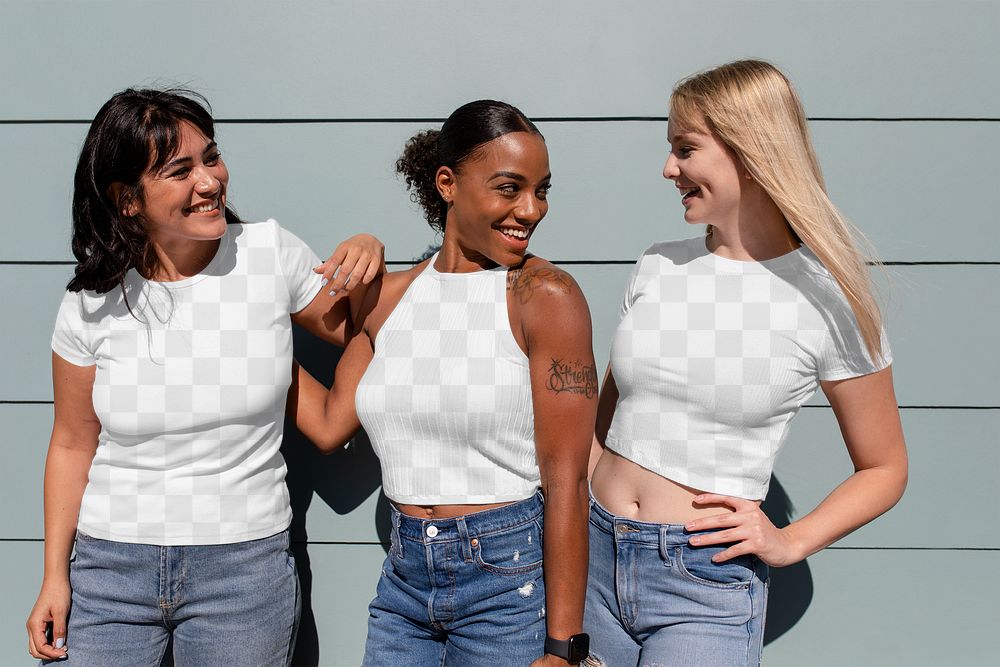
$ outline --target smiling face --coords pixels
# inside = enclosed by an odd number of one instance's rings
[[[685,209],[684,219],[689,223],[710,224],[724,228],[737,220],[742,192],[742,183],[746,176],[746,172],[733,151],[714,133],[703,129],[691,129],[678,126],[671,118],[668,122],[668,141],[672,147],[663,170],[664,177],[674,182],[681,196],[681,201]]]
[[[179,127],[179,142],[177,152],[158,171],[143,174],[140,184],[142,194],[140,200],[130,205],[127,214],[140,217],[154,247],[169,248],[196,241],[213,241],[224,235],[226,228],[225,209],[228,172],[215,142],[190,123],[182,122]]]
[[[475,156],[463,163],[457,171],[444,166],[437,171],[437,187],[443,199],[450,203],[445,231],[445,245],[456,244],[462,257],[483,268],[496,265],[515,266],[521,262],[527,250],[530,237],[548,210],[547,196],[551,177],[546,145],[540,136],[529,132],[511,132],[478,147]],[[467,270],[476,270],[470,264]]]

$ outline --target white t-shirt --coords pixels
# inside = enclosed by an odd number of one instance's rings
[[[291,377],[292,341],[290,315],[309,304],[320,288],[321,277],[310,270],[320,261],[302,241],[272,221],[229,225],[213,260],[198,276],[170,283],[147,282],[132,269],[125,280],[130,313],[119,288],[100,295],[90,291],[67,292],[59,310],[51,345],[55,353],[77,366],[97,365],[92,401],[102,428],[81,506],[78,528],[89,536],[123,542],[168,545],[225,544],[267,537],[288,527],[291,516],[283,458],[279,452],[287,392]]]
[[[607,447],[641,466],[674,481],[701,490],[757,500],[765,497],[777,452],[787,436],[790,421],[823,381],[845,379],[879,371],[892,363],[888,345],[883,339],[883,358],[874,362],[867,352],[856,319],[838,284],[816,256],[805,246],[780,257],[762,262],[730,260],[707,251],[704,236],[686,241],[658,243],[643,253],[634,270],[623,301],[621,321],[612,341],[611,365],[620,396],[606,441]]]
[[[516,341],[510,327],[507,296],[507,267],[463,273],[441,273],[434,269],[435,256],[421,274],[416,277],[377,334],[373,357],[355,392],[357,413],[381,462],[384,493],[395,502],[417,504],[478,504],[522,500],[532,496],[541,483],[534,443],[534,419],[528,359]]]

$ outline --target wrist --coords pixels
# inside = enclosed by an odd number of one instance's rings
[[[557,638],[547,635],[545,640],[544,647],[545,654],[556,657],[569,664],[578,664],[589,656],[589,635],[585,633],[576,633],[564,639]]]

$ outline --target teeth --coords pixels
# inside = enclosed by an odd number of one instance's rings
[[[700,187],[693,187],[682,190],[682,199],[690,196],[700,191]]]
[[[527,230],[523,230],[508,228],[500,228],[501,233],[513,237],[522,239],[527,238],[528,234]]]
[[[218,200],[214,200],[214,201],[207,204],[202,205],[190,208],[190,210],[195,213],[205,213],[214,210],[218,205]]]

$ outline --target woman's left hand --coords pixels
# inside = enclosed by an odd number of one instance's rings
[[[696,519],[685,523],[685,529],[692,532],[710,530],[715,532],[692,536],[688,542],[693,546],[731,544],[731,546],[713,557],[713,562],[721,563],[741,555],[754,554],[769,566],[777,567],[786,566],[802,560],[804,556],[787,530],[777,528],[754,501],[717,494],[700,494],[693,499],[694,503],[700,505],[722,504],[732,508],[734,512]]]
[[[369,234],[363,233],[351,237],[340,243],[327,261],[312,270],[323,275],[332,296],[342,290],[349,291],[360,284],[368,284],[378,275],[385,274],[384,246],[377,238]]]

